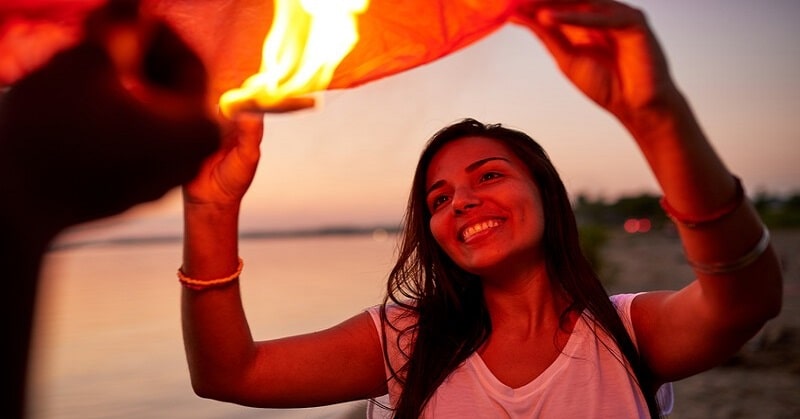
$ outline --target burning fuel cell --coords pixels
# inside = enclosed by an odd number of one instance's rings
[[[314,107],[317,102],[319,94],[327,88],[338,65],[358,42],[357,16],[367,10],[368,0],[276,0],[273,21],[264,43],[260,69],[258,73],[250,77],[239,87],[225,92],[221,97],[219,103],[222,114],[229,118],[240,112],[279,113]]]

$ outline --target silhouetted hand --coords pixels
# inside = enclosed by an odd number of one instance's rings
[[[3,196],[12,202],[18,216],[33,220],[55,231],[74,224],[119,213],[139,203],[153,200],[195,176],[202,161],[219,146],[219,127],[206,111],[206,75],[201,62],[174,32],[162,22],[139,17],[137,1],[113,1],[89,17],[86,23],[86,37],[81,43],[56,55],[45,65],[13,85],[0,102],[0,174]]]
[[[171,189],[193,178],[204,160],[220,146],[220,130],[215,120],[208,115],[205,71],[200,60],[165,23],[140,16],[137,1],[111,0],[107,5],[89,15],[78,43],[56,54],[44,64],[34,61],[18,68],[22,73],[34,70],[17,81],[0,97],[0,208],[0,266],[4,267],[6,291],[1,306],[2,330],[7,343],[2,366],[3,395],[0,400],[5,418],[25,418],[26,382],[31,330],[42,258],[51,240],[66,227],[122,212],[137,204],[158,198]],[[48,44],[55,49],[64,44]]]

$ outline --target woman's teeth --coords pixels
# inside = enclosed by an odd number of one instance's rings
[[[499,226],[500,222],[497,220],[490,220],[475,224],[466,228],[462,234],[462,240],[466,241],[473,236],[485,230]]]

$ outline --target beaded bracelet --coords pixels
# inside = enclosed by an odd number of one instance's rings
[[[702,225],[714,222],[722,219],[732,213],[741,206],[744,201],[745,196],[743,187],[741,181],[737,176],[733,176],[736,188],[735,195],[725,206],[714,212],[706,215],[698,216],[683,214],[674,209],[667,201],[665,197],[661,198],[660,203],[662,208],[668,216],[675,222],[690,228],[696,228]]]
[[[182,268],[178,269],[177,274],[180,283],[187,288],[198,291],[221,286],[233,282],[238,279],[243,269],[243,259],[239,257],[239,263],[235,272],[228,276],[222,278],[205,280],[195,279],[187,276],[183,273]]]
[[[688,263],[696,272],[709,275],[718,275],[730,273],[744,268],[755,262],[767,249],[770,241],[770,236],[768,228],[762,225],[762,236],[753,248],[741,257],[732,261],[712,263],[705,263],[695,262],[687,259]]]

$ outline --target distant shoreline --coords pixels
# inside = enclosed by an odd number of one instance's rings
[[[278,239],[299,238],[378,235],[393,235],[400,232],[400,228],[396,226],[338,226],[284,230],[247,230],[239,233],[240,240],[261,240]],[[167,234],[163,235],[144,235],[140,236],[126,235],[98,238],[56,240],[51,246],[49,251],[54,252],[79,248],[99,246],[117,246],[150,245],[179,242],[184,238],[181,234]]]

